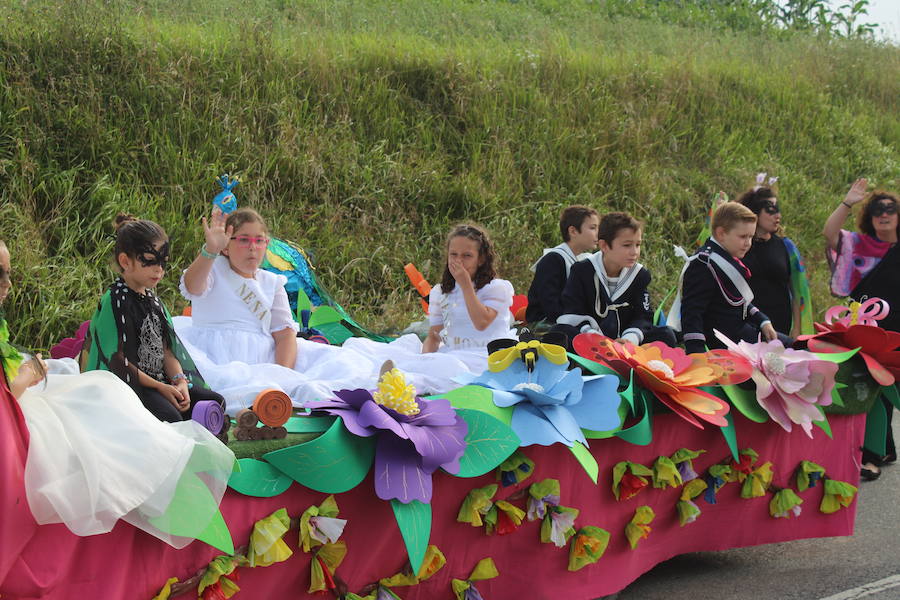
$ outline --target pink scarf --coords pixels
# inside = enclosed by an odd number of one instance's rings
[[[876,267],[891,247],[892,243],[880,241],[875,237],[841,229],[837,250],[828,250],[827,255],[832,273],[831,284],[831,290],[833,295],[841,297],[849,296],[864,277]]]

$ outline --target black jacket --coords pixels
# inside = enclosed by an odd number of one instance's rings
[[[706,345],[710,348],[725,348],[723,344],[716,338],[713,330],[719,331],[734,341],[741,339],[741,330],[748,325],[758,329],[770,319],[750,302],[745,307],[743,298],[730,278],[711,260],[710,255],[714,253],[723,257],[740,272],[744,273],[744,268],[718,244],[710,239],[698,252],[683,275],[681,309],[681,328],[687,353],[703,352]]]
[[[526,321],[532,324],[543,320],[553,323],[562,312],[562,303],[561,298],[567,277],[567,273],[565,259],[558,253],[554,251],[545,254],[535,265],[535,275],[527,294],[528,300],[526,311]]]

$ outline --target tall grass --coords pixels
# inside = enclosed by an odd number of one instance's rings
[[[46,348],[88,318],[110,278],[111,221],[119,210],[157,220],[172,237],[174,265],[159,291],[174,312],[184,305],[177,293],[177,274],[195,255],[203,238],[198,221],[216,190],[212,178],[225,171],[242,175],[237,197],[265,214],[273,232],[313,251],[321,281],[364,322],[388,331],[418,316],[417,303],[401,267],[413,260],[431,280],[439,279],[443,239],[451,222],[477,220],[492,230],[502,256],[502,273],[523,294],[531,280],[528,268],[545,246],[557,244],[559,208],[574,202],[631,212],[648,223],[643,260],[653,272],[656,301],[673,285],[679,268],[670,246],[694,241],[712,194],[721,189],[735,197],[761,169],[778,176],[786,229],[806,255],[818,309],[828,302],[820,226],[855,177],[865,175],[884,187],[897,187],[900,132],[900,54],[895,47],[801,37],[782,39],[610,17],[594,3],[413,1],[377,2],[289,0],[16,2],[0,0],[0,229],[13,254],[15,288],[7,307],[17,343]]]

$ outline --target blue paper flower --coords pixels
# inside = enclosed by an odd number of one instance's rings
[[[525,362],[517,360],[500,372],[485,371],[470,383],[490,388],[493,392],[494,403],[500,407],[514,407],[511,426],[521,440],[521,445],[549,445],[559,442],[571,447],[577,442],[588,445],[582,430],[608,431],[620,427],[621,421],[618,411],[621,399],[617,391],[619,380],[616,376],[602,375],[583,377],[579,371],[567,369],[568,364],[555,364],[548,360],[538,359],[530,372]]]

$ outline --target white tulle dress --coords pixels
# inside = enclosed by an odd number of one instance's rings
[[[131,388],[109,371],[93,371],[82,374],[49,374],[45,383],[28,389],[19,400],[30,435],[25,475],[26,492],[30,509],[39,524],[64,523],[73,533],[83,536],[105,533],[112,529],[118,519],[122,519],[180,549],[193,540],[171,524],[184,519],[186,509],[200,532],[215,517],[236,457],[229,449],[196,422],[163,423],[147,411]],[[175,505],[173,501],[180,486],[190,487],[193,494],[203,496],[204,502],[192,501],[190,508]],[[77,373],[77,365],[69,359],[70,364],[50,360],[55,371]]]
[[[513,300],[513,287],[510,282],[500,279],[495,279],[476,291],[476,296],[481,303],[497,311],[497,315],[491,324],[483,330],[477,330],[471,321],[461,289],[457,286],[448,294],[444,294],[440,284],[433,287],[429,299],[429,326],[442,326],[441,335],[442,343],[437,352],[422,354],[422,342],[413,334],[405,335],[388,344],[379,343],[363,338],[351,338],[344,343],[344,347],[368,358],[379,364],[389,359],[406,374],[419,393],[441,393],[460,386],[456,379],[459,375],[467,373],[479,374],[487,369],[487,343],[494,339],[515,337],[515,331],[511,329],[513,317],[509,309]]]
[[[287,328],[296,331],[298,327],[292,316],[284,286],[286,277],[259,269],[252,278],[241,277],[231,269],[227,258],[219,257],[214,262],[204,293],[198,295],[189,293],[182,277],[180,288],[182,295],[192,303],[192,317],[173,317],[175,329],[210,388],[223,395],[226,400],[226,411],[230,414],[249,406],[260,391],[270,388],[280,389],[289,395],[297,407],[309,400],[330,397],[332,391],[347,388],[372,387],[377,379],[378,367],[369,359],[341,348],[297,338],[297,358],[293,369],[275,364],[275,346],[272,334]]]

